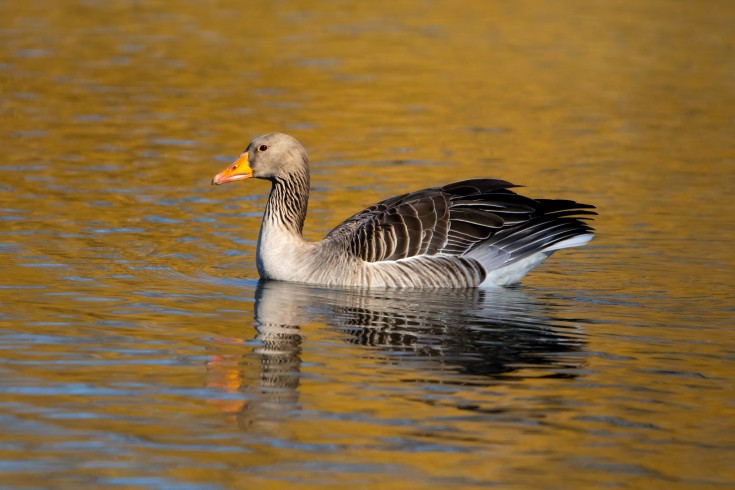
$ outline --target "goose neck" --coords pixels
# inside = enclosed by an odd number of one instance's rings
[[[272,179],[272,187],[265,210],[264,222],[282,228],[301,237],[307,211],[309,194],[309,176],[307,172],[291,174],[285,177],[276,177]]]

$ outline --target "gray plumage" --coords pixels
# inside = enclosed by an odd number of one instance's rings
[[[309,172],[307,155],[300,143],[288,135],[273,133],[257,138],[247,147],[240,160],[214,178],[212,183],[219,184],[250,177],[268,179],[272,184],[259,236],[256,261],[262,278],[335,286],[380,287],[469,287],[513,284],[558,249],[583,245],[593,237],[593,231],[586,221],[594,213],[593,206],[566,200],[530,199],[510,190],[518,186],[502,180],[478,179],[464,181],[389,198],[354,215],[335,228],[320,242],[306,242],[302,235],[309,194]]]

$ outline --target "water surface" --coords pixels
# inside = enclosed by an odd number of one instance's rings
[[[734,268],[735,116],[735,9],[730,2],[464,2],[379,2],[352,4],[305,2],[114,2],[33,0],[0,4],[0,252],[0,479],[4,488],[212,488],[358,486],[362,488],[727,488],[735,485],[733,340]],[[212,189],[209,179],[236,156],[254,135],[277,129],[301,139],[312,158],[312,197],[305,235],[316,240],[344,218],[387,196],[464,178],[495,177],[522,184],[525,195],[573,199],[598,205],[597,238],[583,249],[560,252],[516,288],[484,291],[354,291],[258,282],[253,256],[268,183],[244,182]]]

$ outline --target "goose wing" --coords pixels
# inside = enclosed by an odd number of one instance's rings
[[[495,254],[502,262],[533,252],[575,235],[591,231],[590,227],[570,216],[596,213],[585,210],[593,207],[563,200],[533,200],[509,190],[516,186],[506,181],[491,179],[474,179],[422,190],[394,197],[378,203],[351,217],[329,233],[326,238],[342,242],[350,253],[368,262],[393,261],[417,256],[442,254],[458,256],[470,253],[482,244],[484,251],[482,255]]]

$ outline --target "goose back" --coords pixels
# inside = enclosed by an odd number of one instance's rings
[[[393,197],[372,206],[356,214],[331,231],[325,239],[340,244],[348,254],[371,263],[398,261],[415,257],[439,255],[472,258],[481,262],[487,269],[490,261],[496,267],[502,263],[520,259],[573,237],[591,233],[592,229],[583,219],[593,214],[593,206],[566,200],[536,200],[518,194],[509,189],[519,187],[506,181],[493,179],[473,179]]]

